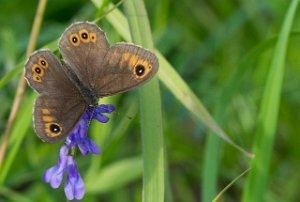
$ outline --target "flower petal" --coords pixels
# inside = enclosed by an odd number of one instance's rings
[[[73,200],[74,198],[78,200],[82,199],[84,195],[85,191],[85,189],[83,181],[78,171],[77,166],[75,160],[73,156],[69,156],[68,159],[68,175],[64,188],[65,194],[68,200]]]
[[[110,104],[104,105],[106,104],[103,104],[98,106],[94,109],[94,113],[92,114],[92,118],[98,120],[100,122],[105,123],[109,121],[109,118],[102,114],[105,113],[112,113],[115,109],[116,108],[112,105]]]
[[[65,145],[63,145],[60,150],[59,156],[62,157],[66,157],[67,156],[69,152],[69,148]]]
[[[46,170],[43,176],[43,180],[47,183],[49,183],[52,188],[58,188],[60,185],[62,181],[64,172],[66,168],[67,164],[68,157],[67,156],[68,152],[68,148],[66,146],[62,146],[60,150],[60,154],[59,156],[58,163],[54,166]]]
[[[102,123],[107,123],[109,120],[109,118],[105,116],[100,113],[97,113],[93,115],[93,119],[95,119]]]
[[[86,136],[87,137],[80,138],[80,140],[76,143],[78,144],[78,148],[79,148],[82,154],[83,155],[87,155],[88,153],[99,154],[100,154],[100,150],[97,144],[89,138]]]
[[[98,106],[97,107],[95,111],[98,113],[113,113],[111,112],[115,111],[115,107],[111,104],[102,104]]]
[[[88,129],[88,121],[82,118],[73,130],[71,134],[66,138],[66,145],[70,148],[74,148],[79,140],[79,138],[88,136],[87,135]]]

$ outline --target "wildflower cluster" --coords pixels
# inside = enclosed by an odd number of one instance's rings
[[[46,170],[44,174],[43,178],[46,183],[49,183],[52,188],[56,189],[61,185],[63,178],[64,174],[67,173],[67,177],[64,186],[65,195],[68,200],[72,200],[74,199],[79,200],[83,198],[85,192],[85,188],[84,183],[78,169],[73,152],[76,146],[78,147],[82,155],[86,155],[89,153],[96,154],[100,154],[100,150],[97,144],[87,136],[89,125],[90,120],[95,119],[100,122],[105,123],[109,121],[109,118],[102,114],[106,113],[111,114],[116,108],[112,105],[102,105],[104,104],[93,107],[89,107],[86,111],[70,135],[66,138],[66,142],[60,149],[58,161],[56,165]]]

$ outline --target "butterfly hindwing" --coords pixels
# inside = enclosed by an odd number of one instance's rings
[[[85,103],[82,99],[77,99],[74,97],[63,96],[59,95],[41,94],[36,100],[35,102],[33,116],[34,114],[34,120],[35,130],[38,136],[44,141],[50,143],[54,143],[62,140],[68,136],[79,120],[88,106]]]

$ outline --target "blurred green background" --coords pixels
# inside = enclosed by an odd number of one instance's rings
[[[218,111],[217,105],[225,99],[224,90],[234,73],[238,75],[229,89],[230,97],[221,111],[223,119],[220,123],[233,141],[250,151],[254,142],[263,92],[275,43],[290,2],[285,0],[189,0],[181,1],[159,0],[146,0],[145,2],[151,26],[155,47],[161,52],[212,114]],[[142,180],[141,155],[142,151],[137,89],[108,99],[103,102],[115,103],[117,110],[107,125],[92,123],[91,135],[99,143],[102,152],[100,156],[90,155],[86,157],[76,156],[81,175],[86,179],[87,191],[84,201],[107,201],[111,202],[142,201]],[[191,115],[164,85],[161,85],[165,154],[165,201],[203,201],[206,188],[204,182],[204,157],[207,153],[206,146],[209,130]],[[300,78],[300,43],[299,36],[300,17],[298,12],[295,18],[287,53],[282,91],[275,137],[270,164],[266,191],[264,195],[264,201],[300,201],[299,189],[300,183],[300,123]],[[56,163],[60,144],[49,145],[40,141],[34,133],[31,121],[28,126],[20,127],[26,134],[19,148],[5,179],[0,188],[0,201],[65,201],[63,189],[53,190],[41,180],[43,172]],[[0,0],[0,79],[9,73],[18,63],[23,62],[38,1]],[[36,49],[40,48],[59,38],[62,32],[73,22],[83,20],[93,21],[98,17],[105,15],[97,24],[105,31],[109,40],[112,44],[123,40],[105,17],[107,9],[105,5],[99,10],[91,1],[76,0],[52,0],[47,2],[46,9]],[[216,181],[216,195],[236,177],[249,167],[248,159],[240,152],[223,141],[218,141],[213,150],[217,152],[216,166],[212,170],[216,169],[218,174],[205,177]],[[0,91],[0,135],[3,135],[13,101],[20,74],[16,74]],[[247,176],[243,176],[222,195],[220,201],[241,201],[243,190]],[[21,106],[21,112],[26,110],[31,113],[32,101],[31,97],[32,89],[27,88],[24,101]],[[15,136],[10,139],[7,153],[12,152],[12,148],[19,137]],[[122,5],[118,8],[123,11]]]

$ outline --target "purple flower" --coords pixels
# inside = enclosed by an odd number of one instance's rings
[[[104,113],[112,113],[115,109],[116,108],[112,105],[101,105],[95,109],[95,113],[93,113],[93,117],[91,118],[98,120],[100,122],[105,123],[109,121],[109,118],[101,114]]]
[[[87,155],[88,153],[99,154],[100,154],[100,150],[97,144],[89,138],[87,137],[83,137],[85,138],[78,138],[77,143],[80,150],[82,154],[83,155]]]
[[[58,163],[54,166],[46,170],[46,171],[43,176],[43,178],[45,182],[50,184],[51,187],[55,189],[59,187],[62,181],[64,172],[66,168],[67,164],[67,159],[68,159],[67,155],[68,153],[68,149],[65,145],[61,147],[59,156]]]
[[[87,153],[100,154],[100,150],[97,144],[89,138],[88,137],[87,135],[89,123],[84,117],[83,119],[81,119],[71,134],[67,137],[66,142],[66,144],[70,147],[74,148],[76,145],[77,144],[83,156],[89,154]]]
[[[84,195],[85,191],[84,183],[77,168],[77,166],[75,160],[73,156],[69,156],[68,159],[68,176],[65,183],[64,189],[66,197],[69,200],[73,200],[74,198],[78,200],[82,199]]]
[[[112,113],[115,109],[114,105],[106,105],[92,106],[87,109],[78,123],[70,134],[66,139],[66,143],[61,147],[58,161],[56,165],[46,170],[44,174],[43,178],[46,183],[49,183],[52,188],[58,188],[62,181],[64,173],[67,171],[67,177],[64,188],[67,199],[70,200],[76,199],[79,200],[83,198],[85,191],[84,183],[82,179],[78,170],[74,156],[70,150],[75,151],[76,144],[83,156],[89,154],[87,153],[99,154],[100,152],[98,145],[87,136],[89,125],[90,119],[95,119],[100,122],[105,123],[109,121],[109,118],[102,114],[105,113]]]

